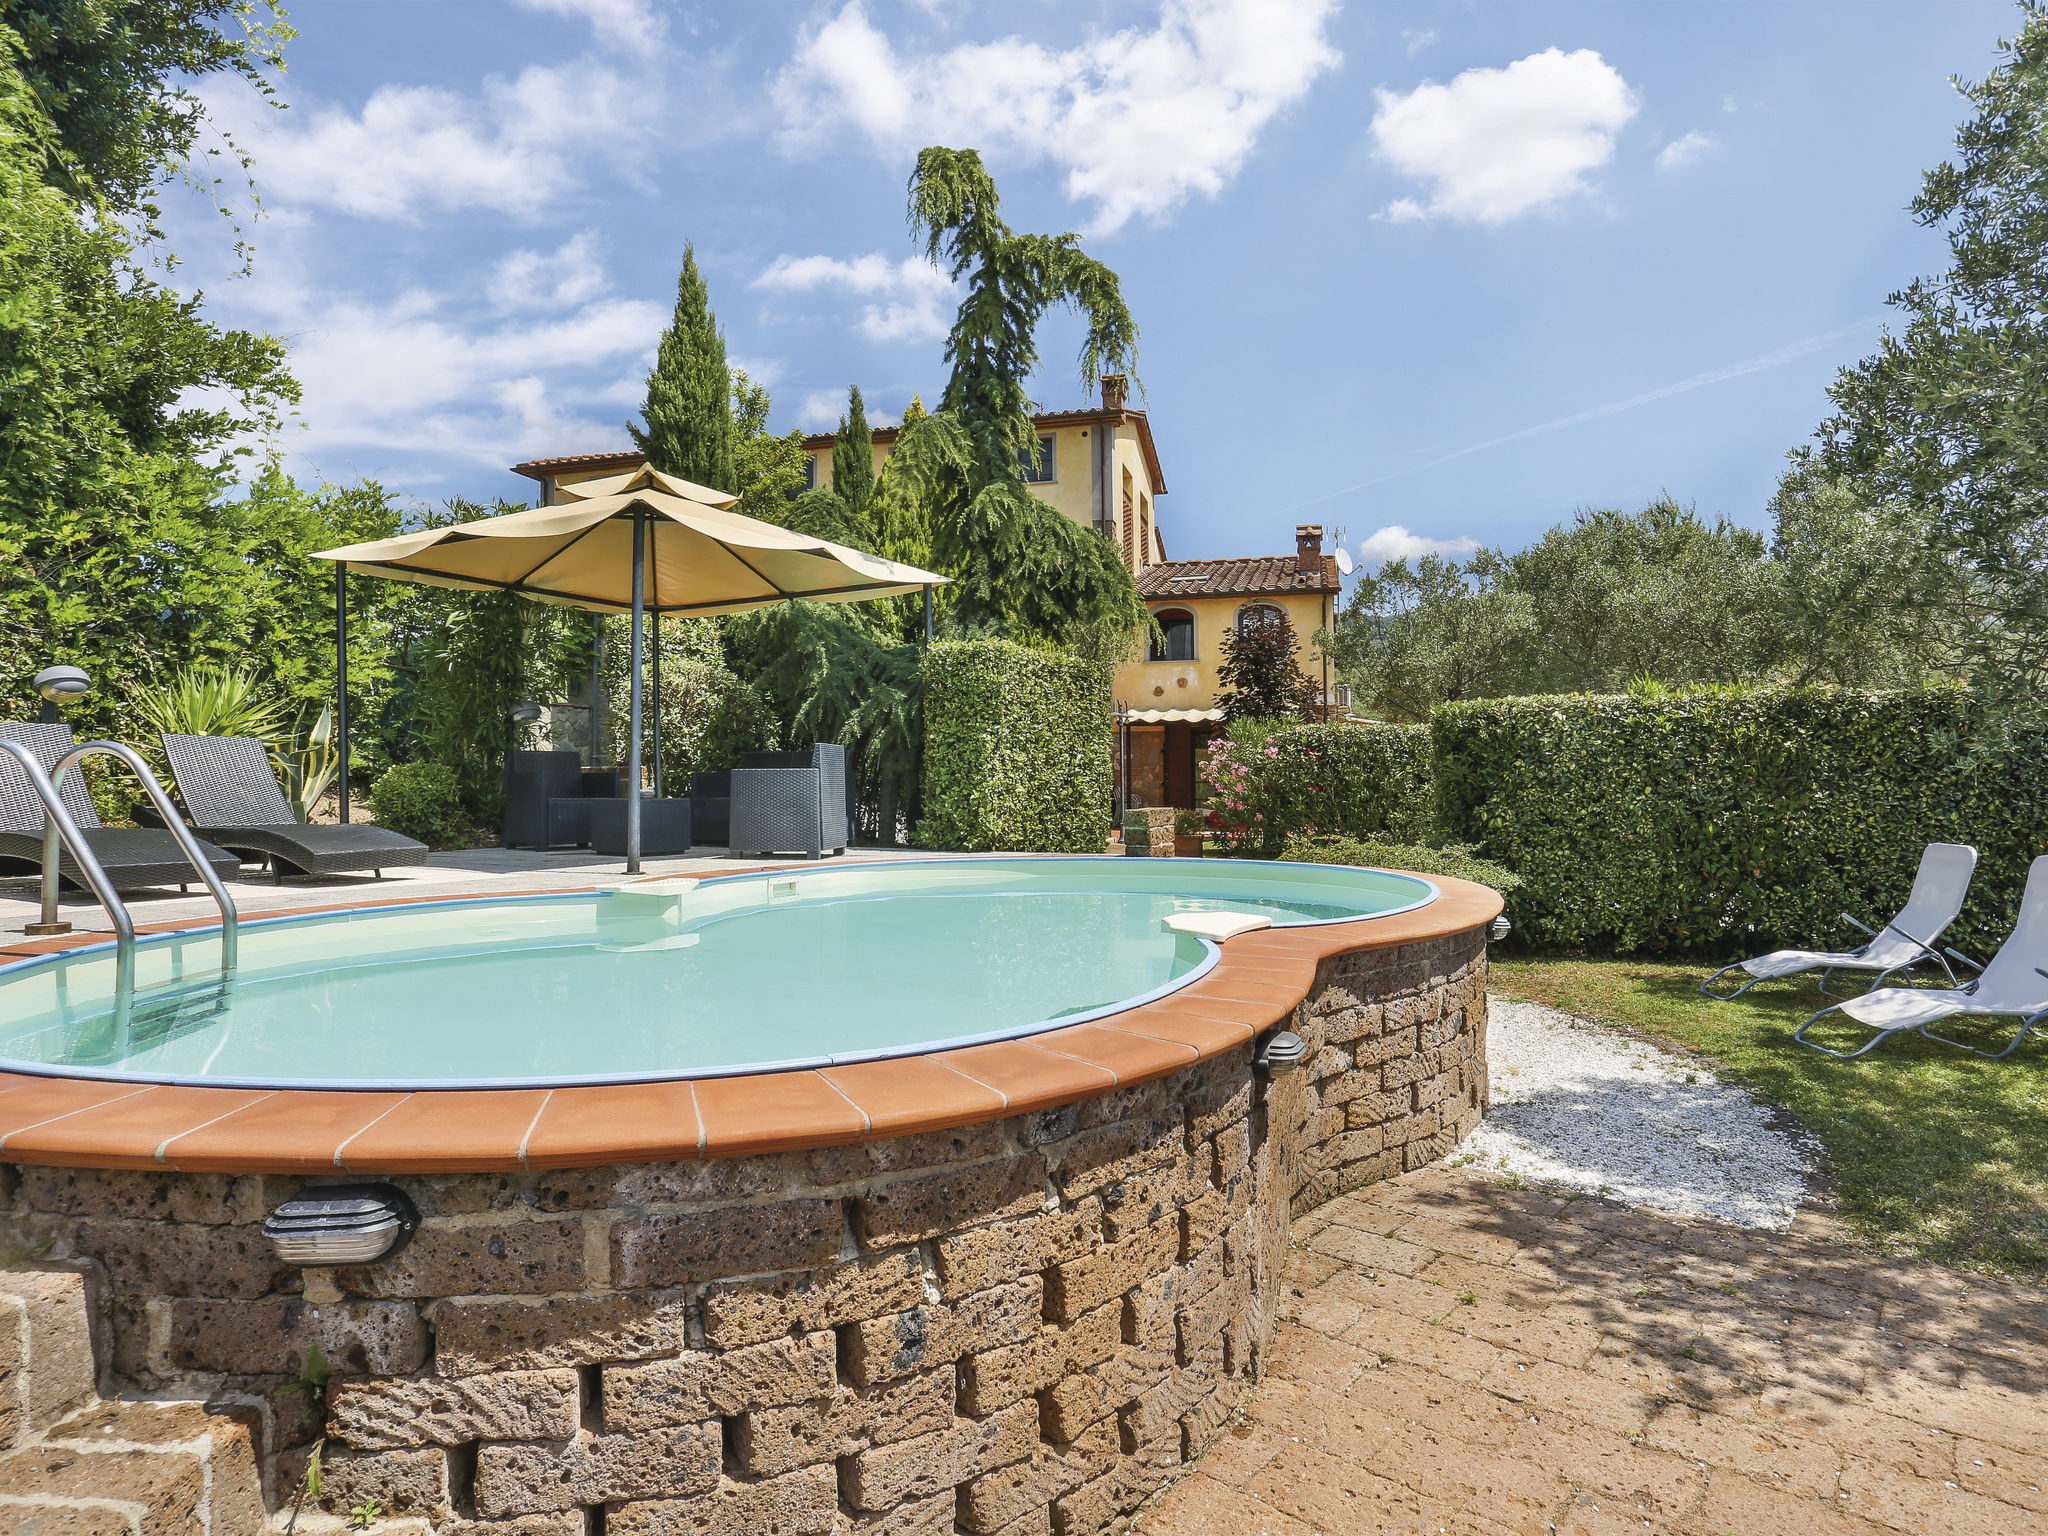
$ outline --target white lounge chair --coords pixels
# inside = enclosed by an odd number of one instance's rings
[[[2032,1031],[2048,1034],[2039,1024],[2048,1011],[2048,971],[2041,967],[2048,958],[2048,854],[2032,862],[2014,930],[1975,981],[1953,988],[1889,988],[1874,990],[1814,1014],[1793,1035],[1798,1042],[1845,1060],[1860,1056],[1896,1033],[1916,1029],[1926,1037],[1995,1060],[2011,1055]],[[2014,1038],[2002,1051],[1993,1052],[1930,1032],[1926,1026],[1940,1019],[1963,1015],[2018,1017],[2022,1022]],[[1855,1051],[1837,1051],[1804,1038],[1807,1030],[1822,1017],[1835,1012],[1879,1032]]]
[[[1824,972],[1818,989],[1824,994],[1832,969],[1879,972],[1875,987],[1882,987],[1892,973],[1931,958],[1944,969],[1952,986],[1958,981],[1953,970],[1933,943],[1959,913],[1964,903],[1979,854],[1969,845],[1934,843],[1925,848],[1906,905],[1890,923],[1875,931],[1845,912],[1842,919],[1872,937],[1857,950],[1836,952],[1785,949],[1723,967],[1700,984],[1701,994],[1719,1000],[1730,1000],[1760,982],[1821,968]],[[1750,978],[1732,992],[1715,992],[1714,983],[1732,970],[1742,970]]]

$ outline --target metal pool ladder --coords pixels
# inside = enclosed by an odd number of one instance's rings
[[[215,900],[221,914],[221,971],[224,981],[231,980],[237,965],[238,915],[233,900],[213,870],[173,802],[144,761],[129,747],[112,741],[92,740],[74,747],[48,774],[26,744],[0,737],[0,750],[16,758],[45,809],[39,927],[49,932],[57,928],[60,847],[68,850],[90,889],[106,911],[116,936],[116,1026],[125,1039],[134,989],[135,931],[131,916],[61,798],[60,787],[67,772],[88,756],[113,756],[132,770],[190,863]]]

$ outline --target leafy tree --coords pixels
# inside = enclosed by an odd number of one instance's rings
[[[1430,554],[1411,567],[1405,560],[1391,562],[1376,572],[1361,573],[1349,604],[1334,627],[1317,638],[1339,675],[1357,690],[1359,706],[1397,721],[1423,721],[1437,705],[1459,699],[1494,696],[1516,691],[1520,660],[1535,625],[1529,601],[1521,594],[1475,585],[1458,562]]]
[[[938,410],[899,436],[889,469],[918,519],[929,528],[933,568],[952,579],[944,599],[964,629],[1005,628],[1058,640],[1079,622],[1114,617],[1132,629],[1145,623],[1145,610],[1130,577],[1107,541],[1057,512],[1030,491],[1023,477],[1023,459],[1035,446],[1026,381],[1037,363],[1036,326],[1058,304],[1078,310],[1085,326],[1080,361],[1083,378],[1134,364],[1136,332],[1114,272],[1081,252],[1078,235],[1015,234],[1001,218],[998,191],[975,151],[930,147],[921,152],[909,186],[910,222],[929,256],[967,287],[945,348],[951,374]]]
[[[1893,611],[1939,609],[1954,660],[1976,685],[2006,699],[2032,698],[2048,668],[2048,331],[2041,317],[2048,312],[2048,12],[2038,0],[2022,0],[2022,26],[1984,81],[1956,83],[1977,114],[1957,132],[1955,157],[1927,173],[1910,209],[1919,224],[1946,234],[1951,260],[1947,272],[1919,280],[1889,297],[1904,326],[1882,338],[1877,353],[1840,373],[1829,391],[1835,409],[1794,469],[1847,483],[1864,506],[1902,508],[1925,533],[1925,556],[1897,569]]]
[[[1300,669],[1297,659],[1298,636],[1290,619],[1281,609],[1261,604],[1242,609],[1237,624],[1223,633],[1217,675],[1222,688],[1217,701],[1226,719],[1253,718],[1263,720],[1309,717],[1318,702],[1317,682]]]
[[[225,495],[234,439],[263,434],[297,393],[275,339],[210,326],[197,305],[150,281],[117,224],[88,212],[54,185],[49,167],[64,156],[54,131],[14,62],[12,34],[0,27],[0,466],[0,671],[23,696],[31,673],[56,659],[84,666],[100,685],[73,717],[85,729],[118,731],[120,702],[160,669],[217,646],[220,659],[247,660],[249,633],[229,633],[219,614],[282,609],[262,594],[265,558],[290,563],[321,543],[291,545],[292,529],[257,527],[254,512]]]
[[[803,491],[806,474],[807,457],[800,429],[776,438],[767,432],[772,399],[766,387],[755,383],[742,369],[732,368],[735,479],[731,489],[741,496],[737,511],[765,521],[782,521],[789,500]]]
[[[0,21],[18,39],[21,75],[55,129],[64,155],[45,161],[44,173],[51,184],[84,201],[98,200],[121,216],[139,212],[152,221],[156,212],[147,199],[161,179],[181,171],[200,184],[218,185],[218,178],[202,178],[191,170],[192,151],[208,121],[206,102],[193,83],[208,75],[234,74],[268,100],[276,96],[269,72],[283,69],[283,45],[296,35],[279,6],[255,0],[3,0]]]
[[[871,553],[883,553],[882,516],[873,459],[873,440],[858,385],[850,387],[848,411],[842,416],[834,439],[832,485],[815,487],[799,496],[780,520],[792,529]]]
[[[686,246],[672,321],[660,339],[655,366],[648,377],[642,425],[627,425],[633,440],[654,469],[719,490],[738,493],[737,438],[733,417],[734,378],[729,370],[723,336],[709,307],[708,290],[696,263],[693,246]]]

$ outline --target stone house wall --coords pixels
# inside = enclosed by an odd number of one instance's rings
[[[1262,1365],[1291,1211],[1437,1157],[1476,1123],[1486,1103],[1484,940],[1481,932],[1324,960],[1293,1024],[1312,1048],[1306,1069],[1266,1084],[1244,1046],[1174,1075],[1035,1114],[936,1133],[775,1156],[522,1174],[395,1177],[420,1207],[423,1228],[395,1259],[368,1269],[302,1272],[277,1263],[259,1229],[264,1213],[312,1179],[5,1167],[0,1247],[91,1259],[102,1271],[105,1388],[260,1404],[273,1509],[288,1505],[315,1439],[324,1433],[324,1504],[337,1513],[373,1497],[388,1514],[424,1516],[442,1536],[708,1536],[712,1533],[1092,1533],[1133,1508],[1207,1448]],[[333,1372],[324,1393],[290,1390],[316,1344]]]

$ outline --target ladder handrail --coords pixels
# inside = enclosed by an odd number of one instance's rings
[[[123,956],[131,956],[135,940],[132,919],[72,817],[63,804],[51,778],[26,744],[0,737],[0,750],[18,759],[45,811],[43,878],[43,922],[54,923],[57,880],[56,844],[59,838],[71,852],[87,884],[108,914]]]
[[[51,795],[59,804],[63,775],[82,760],[93,755],[113,756],[132,770],[221,912],[221,968],[223,975],[232,975],[238,966],[238,913],[234,902],[207,859],[180,812],[144,760],[129,746],[108,740],[92,740],[76,746],[58,762],[50,777]],[[53,819],[45,819],[43,893],[45,921],[53,921],[57,888],[57,828]],[[127,943],[132,949],[134,931],[129,923]],[[121,908],[121,921],[127,921],[125,907]]]

